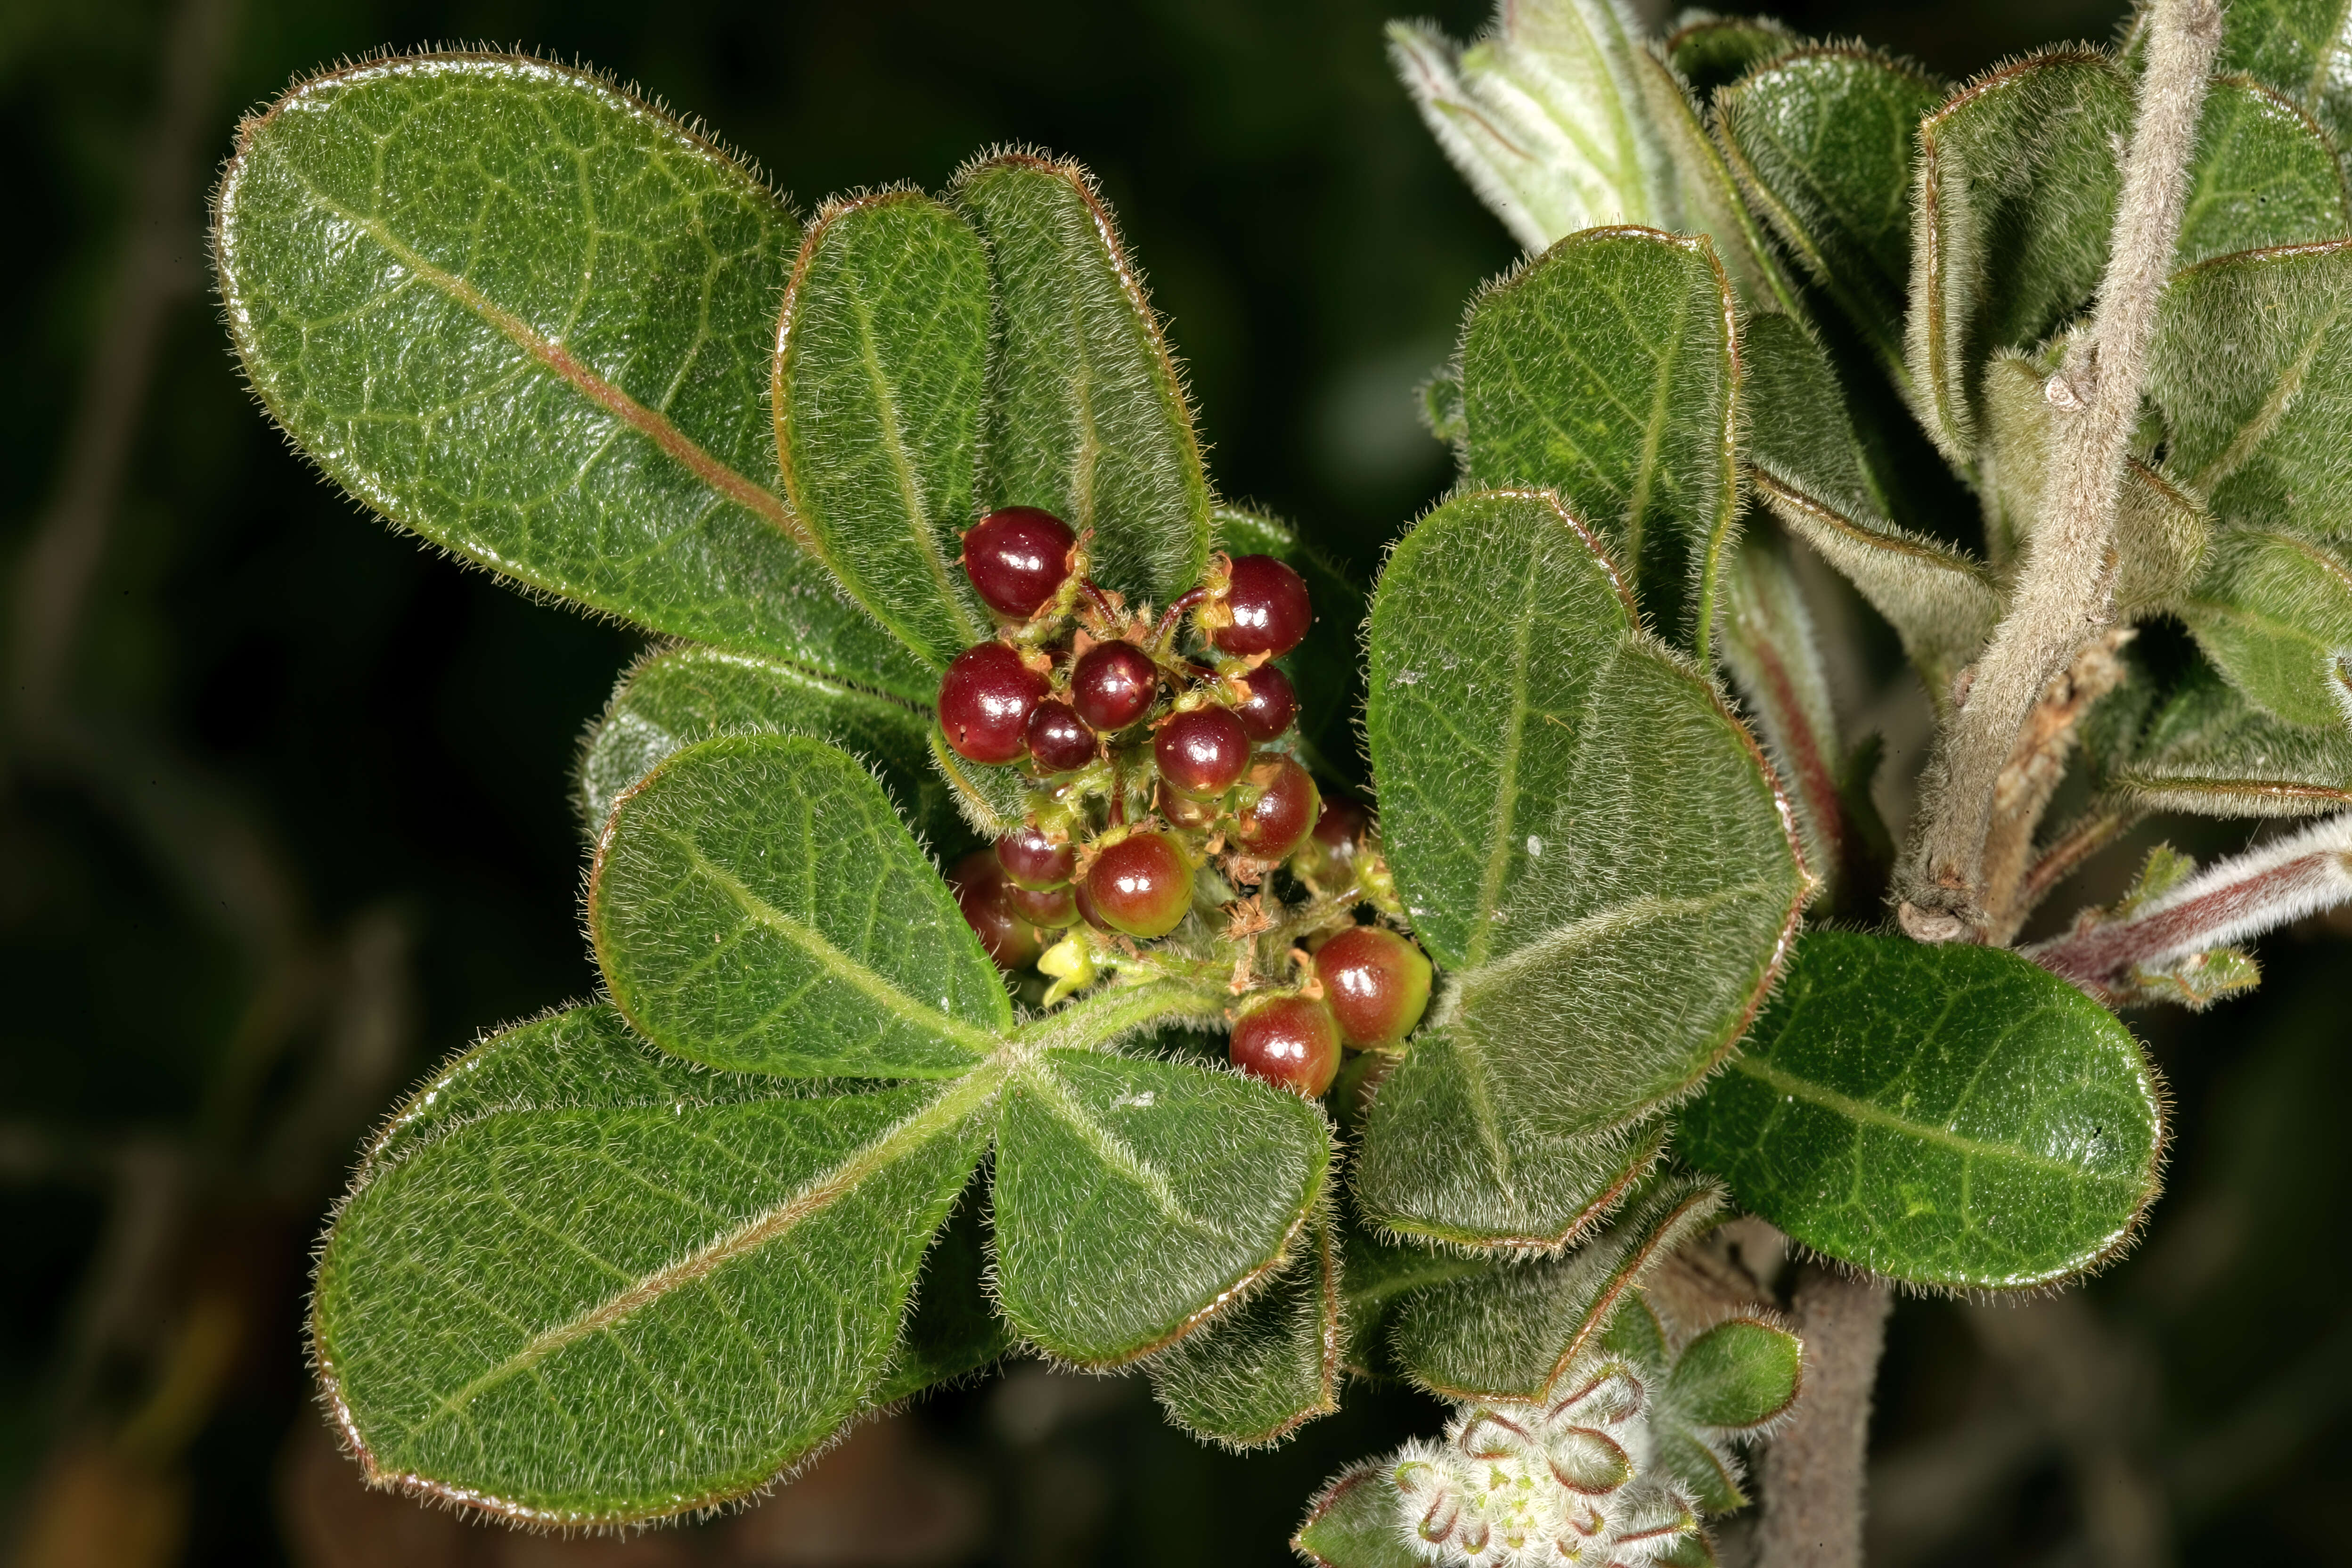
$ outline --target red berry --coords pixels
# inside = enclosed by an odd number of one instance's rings
[[[950,871],[949,879],[965,920],[978,935],[984,949],[999,968],[1011,972],[1033,963],[1044,946],[1036,930],[1015,911],[1005,896],[1012,889],[994,856],[984,849],[965,856]]]
[[[1289,729],[1299,709],[1293,682],[1279,669],[1267,664],[1242,677],[1249,694],[1235,710],[1251,740],[1260,742],[1274,741]]]
[[[1080,717],[1094,729],[1107,733],[1123,730],[1145,716],[1159,695],[1159,672],[1152,659],[1137,646],[1120,641],[1097,645],[1078,659],[1070,680],[1070,700]]]
[[[967,649],[955,659],[942,680],[938,705],[940,721],[949,741],[959,753],[975,762],[995,764],[1013,762],[1024,754],[1027,722],[1049,689],[1045,678],[1027,667],[1018,650],[992,640]]]
[[[1317,819],[1319,799],[1316,785],[1305,768],[1289,757],[1280,757],[1252,770],[1252,778],[1236,808],[1234,837],[1251,856],[1266,860],[1286,859],[1307,839]]]
[[[1415,945],[1391,931],[1378,926],[1358,926],[1339,932],[1323,944],[1315,954],[1316,971],[1346,1043],[1361,1047],[1400,1042],[1420,1020],[1430,998],[1432,964]]]
[[[1075,872],[1076,850],[1066,840],[1056,840],[1034,825],[1024,825],[997,841],[994,850],[1009,879],[1020,886],[1042,890],[1067,884]]]
[[[1339,1029],[1330,1009],[1320,1001],[1293,994],[1271,997],[1247,1008],[1236,1021],[1229,1039],[1229,1059],[1244,1072],[1311,1098],[1324,1094],[1337,1074],[1341,1058]]]
[[[1007,879],[1003,889],[1003,897],[1008,906],[1024,920],[1043,930],[1058,930],[1073,924],[1078,918],[1073,889],[1067,886],[1043,890],[1026,889]]]
[[[1154,741],[1154,755],[1163,780],[1177,791],[1199,799],[1221,795],[1238,782],[1250,762],[1250,742],[1240,720],[1232,710],[1217,706],[1178,712],[1160,727]]]
[[[1286,564],[1267,555],[1245,555],[1232,559],[1230,584],[1223,598],[1233,621],[1213,632],[1212,641],[1219,650],[1234,655],[1264,654],[1279,657],[1296,647],[1305,638],[1313,618],[1307,588],[1302,577]]]
[[[1012,507],[993,512],[963,535],[962,563],[980,596],[1002,616],[1024,620],[1051,600],[1070,574],[1069,554],[1076,541],[1073,532],[1061,520],[1037,508]]]
[[[1314,839],[1323,849],[1351,853],[1374,826],[1370,813],[1359,804],[1343,796],[1326,797],[1313,833]]]
[[[1072,884],[1073,901],[1077,914],[1089,926],[1098,931],[1108,932],[1114,929],[1105,918],[1092,898],[1087,881],[1079,880]]]
[[[1171,789],[1164,779],[1155,787],[1155,805],[1160,815],[1176,827],[1191,829],[1205,828],[1213,824],[1219,814],[1215,803],[1192,800]]]
[[[1166,834],[1147,830],[1131,834],[1100,852],[1089,872],[1085,888],[1102,923],[1133,937],[1149,940],[1165,935],[1181,922],[1192,904],[1192,873],[1177,842]]]
[[[1050,699],[1036,705],[1025,728],[1026,745],[1034,760],[1047,772],[1063,773],[1077,769],[1095,760],[1097,752],[1096,736],[1068,704]]]

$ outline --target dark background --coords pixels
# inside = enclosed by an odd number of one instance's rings
[[[1371,1390],[1271,1458],[1227,1458],[1161,1425],[1139,1381],[1050,1377],[1033,1365],[871,1427],[767,1509],[692,1531],[572,1544],[481,1529],[360,1491],[310,1404],[298,1326],[309,1251],[359,1137],[416,1075],[484,1028],[593,987],[575,908],[583,853],[566,795],[575,746],[639,638],[528,601],[371,521],[306,469],[241,390],[203,272],[201,205],[241,110],[315,66],[386,44],[509,39],[606,68],[706,121],[798,198],[903,178],[938,186],[967,154],[998,142],[1039,142],[1098,171],[1189,364],[1219,487],[1276,510],[1362,567],[1445,483],[1447,457],[1414,423],[1410,390],[1447,352],[1464,298],[1514,249],[1439,157],[1385,68],[1378,0],[1149,0],[1142,4],[301,4],[294,0],[10,0],[0,7],[0,137],[13,189],[0,264],[0,557],[7,574],[0,769],[0,1551],[26,1564],[493,1563],[1277,1563],[1308,1492],[1339,1465],[1436,1425],[1435,1406]],[[1874,1562],[2100,1563],[2342,1560],[2352,1332],[2334,1204],[2347,1174],[2346,952],[2315,922],[2268,944],[2263,991],[2202,1018],[2135,1017],[2169,1078],[2179,1112],[2169,1194],[2140,1250],[2086,1290],[2015,1307],[1910,1300],[1898,1308],[1875,1432]],[[1873,38],[1957,79],[2040,41],[2112,35],[2116,5],[2012,3],[1784,7],[1801,31]],[[1486,7],[1451,0],[1438,18],[1466,37]]]

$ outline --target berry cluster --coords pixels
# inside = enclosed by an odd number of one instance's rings
[[[1215,556],[1206,577],[1156,616],[1089,579],[1086,542],[1052,513],[1019,506],[993,512],[964,535],[961,562],[976,591],[999,618],[999,635],[958,655],[942,679],[938,708],[944,738],[963,759],[1026,770],[1026,821],[951,870],[961,910],[995,962],[1009,972],[1034,966],[1054,981],[1043,999],[1055,1002],[1117,968],[1140,974],[1228,973],[1238,1001],[1229,1049],[1235,1065],[1272,1081],[1319,1096],[1335,1079],[1344,1047],[1393,1047],[1418,1021],[1428,1001],[1432,968],[1416,947],[1384,926],[1357,924],[1359,906],[1398,913],[1368,814],[1346,800],[1325,801],[1296,749],[1298,693],[1274,660],[1299,646],[1313,621],[1308,588],[1296,571],[1270,555]]]

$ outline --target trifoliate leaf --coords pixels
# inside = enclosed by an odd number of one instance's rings
[[[936,678],[845,596],[777,489],[772,431],[762,405],[778,298],[801,235],[793,216],[757,177],[676,121],[600,79],[536,59],[447,54],[366,62],[307,81],[247,125],[215,199],[215,258],[229,325],[252,385],[301,449],[371,510],[522,585],[644,625],[929,701]]]
[[[2113,1015],[2058,977],[2010,951],[1961,944],[1926,945],[1897,938],[1816,931],[1800,939],[1796,958],[1744,1050],[1681,1117],[1676,1146],[1691,1163],[1725,1178],[1738,1201],[1816,1251],[1902,1279],[1950,1288],[1999,1289],[2042,1285],[2088,1269],[2126,1247],[2157,1189],[2162,1124],[2158,1091],[2137,1042]]]
[[[1181,1341],[1150,1363],[1155,1394],[1171,1418],[1196,1436],[1238,1450],[1279,1443],[1304,1423],[1337,1409],[1341,1363],[1341,1252],[1331,1224],[1318,1217],[1286,1270],[1247,1300]]]
[[[2352,566],[2336,553],[2303,539],[2249,528],[2229,528],[2218,534],[2205,574],[2179,610],[2207,654],[2251,700],[2276,717],[2305,726],[2342,730],[2352,727]]]

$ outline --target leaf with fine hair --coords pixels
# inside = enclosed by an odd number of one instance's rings
[[[1694,1339],[1676,1358],[1664,1391],[1665,1402],[1690,1424],[1723,1430],[1741,1430],[1765,1425],[1789,1411],[1798,1396],[1802,1351],[1794,1335],[1752,1318],[1734,1318],[1721,1322]]]
[[[1008,153],[971,164],[958,174],[949,197],[986,239],[994,300],[993,335],[978,482],[982,511],[1016,505],[1042,507],[1090,538],[1092,576],[1106,586],[1162,605],[1200,581],[1210,545],[1212,497],[1182,381],[1140,279],[1089,175],[1076,163]]]
[[[1654,42],[1633,54],[1634,81],[1665,154],[1682,230],[1706,234],[1745,307],[1751,310],[1801,310],[1798,292],[1760,223],[1742,198],[1733,174],[1693,98],[1690,86],[1669,61],[1661,44]]]
[[[1808,886],[1786,809],[1757,747],[1706,677],[1634,627],[1609,560],[1551,495],[1496,490],[1459,496],[1423,520],[1392,553],[1374,596],[1367,723],[1388,858],[1417,934],[1446,975],[1429,1024],[1374,1100],[1357,1174],[1365,1217],[1382,1227],[1461,1244],[1551,1247],[1599,1215],[1611,1194],[1647,1163],[1644,1135],[1623,1131],[1697,1080],[1738,1039],[1771,978]]]
[[[1801,324],[1786,317],[1759,316],[1748,321],[1743,345],[1748,362],[1748,458],[1755,493],[1789,529],[1848,579],[1894,627],[1935,700],[1943,702],[1959,668],[1972,660],[2001,615],[2001,595],[1985,565],[1960,550],[1900,528],[1888,520],[1864,463],[1834,371],[1820,345]]]
[[[2222,78],[2210,84],[2202,114],[2173,265],[2182,268],[2223,254],[2336,238],[2346,233],[2351,203],[2337,153],[2311,117],[2284,96],[2248,79]]]
[[[1805,40],[1778,21],[1768,16],[1720,16],[1690,12],[1661,42],[1669,62],[1701,94],[1709,94],[1739,79],[1754,67],[1801,47]]]
[[[1566,1256],[1531,1263],[1496,1262],[1478,1274],[1423,1290],[1409,1298],[1396,1316],[1391,1342],[1398,1363],[1414,1382],[1444,1397],[1462,1403],[1488,1398],[1544,1400],[1562,1373],[1594,1350],[1649,1271],[1698,1230],[1723,1206],[1723,1190],[1708,1178],[1662,1177],[1633,1199],[1607,1226]]]
[[[1318,1218],[1285,1273],[1150,1363],[1154,1393],[1168,1415],[1194,1435],[1233,1450],[1263,1447],[1280,1443],[1302,1424],[1336,1410],[1341,1365],[1340,1250],[1330,1223]]]
[[[1725,150],[1743,188],[1814,280],[1829,293],[1898,380],[1903,373],[1904,310],[1910,273],[1910,197],[1919,122],[1946,95],[1941,84],[1916,70],[1870,51],[1852,47],[1814,47],[1777,58],[1717,94],[1717,126]]]
[[[1260,553],[1286,562],[1300,574],[1308,587],[1314,619],[1307,638],[1294,652],[1276,661],[1293,680],[1299,700],[1299,730],[1318,774],[1360,784],[1364,772],[1355,724],[1363,693],[1360,640],[1368,605],[1364,592],[1340,566],[1286,525],[1266,515],[1222,505],[1214,513],[1217,548],[1234,555]]]
[[[918,191],[898,190],[826,205],[804,238],[784,301],[773,363],[772,402],[782,474],[794,511],[818,538],[846,583],[926,662],[941,670],[961,650],[992,635],[993,622],[960,564],[961,531],[973,522],[973,473],[990,334],[989,268],[980,236],[960,214]]]
[[[1631,578],[1628,587],[1657,627],[1704,655],[1717,606],[1722,556],[1733,541],[1739,500],[1738,447],[1739,357],[1731,290],[1707,241],[1643,229],[1612,228],[1575,233],[1476,298],[1465,321],[1459,358],[1465,399],[1464,478],[1481,487],[1523,486],[1552,490],[1598,533]]]
[[[866,1398],[871,1406],[888,1405],[938,1385],[968,1378],[1003,1358],[1017,1342],[989,1299],[987,1243],[982,1215],[985,1204],[984,1182],[975,1173],[945,1226],[940,1228],[924,1256],[916,1286],[886,1370]]]
[[[1689,1162],[1723,1177],[1738,1201],[1817,1252],[1913,1283],[1957,1289],[2016,1289],[2048,1284],[2095,1268],[2127,1246],[2157,1191],[2163,1132],[2160,1095],[2138,1045],[2115,1016],[2055,975],[2007,950],[1816,931],[1800,939],[1795,960],[1742,1053],[1680,1117],[1676,1146]]]
[[[2242,71],[2280,91],[2314,115],[2340,146],[2352,138],[2352,18],[2342,0],[2234,0],[2228,12],[2218,67],[2221,71]]]
[[[1790,796],[1808,866],[1823,878],[1822,890],[1845,860],[1845,828],[1838,773],[1843,755],[1827,672],[1811,616],[1780,540],[1750,534],[1734,559],[1722,626],[1722,655]]]
[[[614,1004],[648,1039],[688,1059],[735,1070],[887,1078],[961,1076],[984,1059],[1013,1019],[1002,982],[933,867],[899,821],[882,788],[854,759],[805,736],[736,735],[703,742],[672,756],[621,799],[599,844],[588,890],[588,929]]]
[[[1398,1496],[1386,1460],[1367,1460],[1351,1467],[1325,1486],[1311,1501],[1307,1518],[1292,1540],[1293,1549],[1316,1568],[1425,1568],[1425,1557],[1406,1546],[1398,1527]]]
[[[1016,1328],[1048,1353],[1086,1367],[1117,1366],[1165,1348],[1233,1306],[1305,1241],[1312,1211],[1324,1197],[1331,1157],[1328,1124],[1315,1104],[1255,1079],[1188,1063],[1069,1049],[1045,1049],[1011,1077],[1001,1118],[993,1205],[998,1305]]]
[[[977,1082],[844,1092],[840,1084],[709,1073],[656,1051],[634,1037],[609,1006],[563,1012],[493,1037],[428,1081],[371,1152],[321,1253],[312,1306],[311,1345],[340,1425],[373,1479],[543,1526],[583,1527],[632,1522],[714,1506],[760,1488],[815,1447],[863,1404],[886,1365],[918,1262],[986,1142],[985,1094]]]
[[[658,630],[798,664],[922,701],[937,679],[845,597],[775,486],[773,442],[761,404],[777,299],[801,231],[790,210],[753,174],[685,126],[599,78],[535,59],[450,53],[367,62],[308,80],[247,123],[215,201],[214,259],[231,333],[252,386],[304,453],[373,511],[528,588]]]
[[[723,734],[751,732],[815,735],[868,762],[912,828],[943,849],[963,837],[947,790],[929,764],[930,718],[900,700],[828,679],[803,668],[690,645],[648,654],[625,673],[583,752],[575,797],[591,837],[601,831],[617,798],[667,757],[688,746]]]
[[[1344,1363],[1349,1371],[1365,1375],[1384,1375],[1397,1370],[1388,1352],[1388,1329],[1398,1309],[1417,1291],[1491,1268],[1491,1258],[1453,1248],[1434,1249],[1421,1245],[1394,1245],[1351,1226],[1346,1232],[1341,1308]]]
[[[2206,573],[2179,610],[2209,657],[2251,701],[2279,718],[2299,725],[2343,730],[2352,726],[2352,566],[2336,553],[2301,538],[2249,528],[2228,528],[2217,534]]]
[[[2103,787],[2150,809],[2228,816],[2289,816],[2318,815],[2352,806],[2352,735],[2340,726],[2315,728],[2284,722],[2257,709],[2212,668],[2200,665],[2148,721],[2126,754],[2104,770]]]

